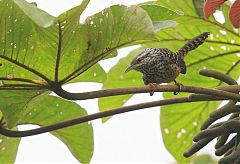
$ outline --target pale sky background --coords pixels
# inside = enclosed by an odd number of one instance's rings
[[[159,119],[160,109],[159,107],[147,109],[114,116],[106,124],[101,124],[100,120],[93,121],[94,133],[94,154],[91,161],[91,164],[116,164],[121,163],[128,164],[140,163],[156,164],[170,164],[175,163],[174,159],[165,148],[161,136]],[[18,153],[17,155],[16,164],[28,164],[42,163],[46,164],[63,163],[77,164],[79,163],[71,154],[65,145],[59,140],[53,136],[47,133],[31,137],[23,138],[20,144]],[[81,0],[36,0],[38,7],[46,11],[55,16],[81,3]],[[88,16],[98,12],[105,8],[115,4],[121,4],[130,5],[140,3],[147,0],[107,0],[103,1],[99,0],[91,0],[91,1],[81,18],[81,22]],[[96,83],[81,83],[66,86],[65,89],[72,92],[97,90],[101,89],[101,85]],[[149,101],[158,100],[162,98],[161,93],[155,93],[153,97],[150,97],[149,94],[140,94],[136,95],[128,101],[126,105],[134,104]],[[100,63],[104,68],[107,71],[121,58],[127,55],[135,47],[120,49],[118,57]],[[96,99],[92,100],[80,101],[77,102],[90,113],[98,112],[98,104]],[[21,130],[32,128],[37,126],[20,126]],[[210,152],[210,146],[206,147],[203,152]]]

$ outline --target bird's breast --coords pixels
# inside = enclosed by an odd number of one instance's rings
[[[178,77],[180,73],[180,69],[178,65],[177,64],[173,64],[163,65],[159,64],[161,65],[155,65],[155,67],[150,67],[147,72],[146,70],[143,74],[143,79],[145,84],[154,83],[168,83],[173,81]]]

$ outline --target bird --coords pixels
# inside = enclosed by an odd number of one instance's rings
[[[186,74],[187,70],[186,64],[184,60],[184,58],[188,53],[188,52],[193,50],[200,46],[200,45],[204,43],[204,42],[210,34],[210,32],[203,32],[203,33],[197,36],[188,42],[176,52],[173,52],[167,48],[147,48],[135,56],[130,65],[125,71],[125,73],[130,72],[128,71],[134,70],[142,73],[142,78],[145,85],[149,85],[153,87],[159,84],[164,83],[174,82],[175,84],[179,86],[179,91],[180,93],[181,89],[181,84],[177,83],[176,80],[180,73],[182,74]],[[150,96],[152,96],[154,92],[150,92]],[[175,96],[176,94],[177,96],[178,92],[174,92]]]

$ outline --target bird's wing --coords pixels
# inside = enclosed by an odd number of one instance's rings
[[[181,59],[180,58],[179,64],[180,68],[180,72],[183,74],[186,74],[187,68],[185,62]]]

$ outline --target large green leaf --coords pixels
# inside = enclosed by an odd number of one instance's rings
[[[88,46],[86,51],[84,55],[82,56],[81,61],[79,68],[75,71],[75,75],[69,76],[65,79],[72,78],[83,72],[88,68],[100,60],[105,59],[107,55],[116,54],[116,49],[122,47],[144,42],[155,39],[154,31],[152,23],[150,18],[145,11],[141,8],[137,6],[132,6],[128,7],[120,5],[115,5],[100,12],[90,17],[85,21],[85,25],[87,37],[86,42]]]
[[[164,29],[158,33],[160,41],[158,47],[167,47],[174,51],[178,50],[180,48],[189,40],[203,32],[208,31],[212,34],[203,45],[191,52],[186,56],[185,61],[187,64],[187,74],[179,77],[177,81],[185,85],[189,85],[209,87],[214,87],[220,84],[215,80],[200,76],[198,73],[199,70],[205,68],[218,70],[218,71],[229,74],[232,77],[237,80],[239,76],[239,72],[240,68],[237,64],[240,59],[236,53],[240,53],[239,46],[240,46],[239,33],[232,28],[227,21],[223,24],[218,23],[213,19],[209,20],[205,20],[200,16],[197,10],[200,6],[196,7],[197,3],[193,4],[192,0],[181,1],[173,0],[167,4],[166,1],[158,1],[157,4],[170,8],[172,10],[180,10],[184,12],[184,16],[175,19],[179,24],[173,29]],[[161,128],[165,145],[170,152],[178,161],[182,162],[186,160],[182,155],[183,151],[187,149],[191,145],[192,135],[196,134],[199,129],[199,126],[212,110],[215,110],[220,103],[210,102],[209,103],[201,102],[202,103],[188,104],[184,104],[165,106],[161,108]],[[174,96],[171,94],[164,94],[164,98],[170,98]],[[188,23],[190,19],[192,23]]]
[[[81,64],[82,56],[85,52],[87,48],[87,30],[85,26],[81,26],[79,20],[81,14],[84,10],[89,2],[88,0],[84,0],[81,5],[74,8],[55,18],[43,11],[39,9],[34,5],[30,4],[23,0],[1,0],[0,5],[1,20],[0,27],[1,27],[0,34],[1,38],[2,38],[0,46],[1,53],[0,54],[0,62],[2,65],[0,75],[1,78],[6,78],[9,76],[16,78],[20,78],[40,80],[45,80],[47,79],[54,80],[57,55],[58,53],[60,57],[59,71],[59,79],[63,78],[78,68]],[[97,71],[99,76],[104,77],[105,73],[102,68]],[[100,67],[97,63],[96,68]],[[94,76],[93,81],[97,80]],[[9,83],[8,79],[5,83]],[[91,79],[87,80],[91,82]]]
[[[2,111],[7,122],[10,128],[17,124],[37,124],[42,126],[56,123],[85,115],[87,114],[84,109],[75,103],[45,94],[41,91],[30,92],[28,91],[22,91],[22,95],[18,95],[18,91],[7,91],[4,95],[0,102]],[[52,132],[52,134],[59,138],[63,142],[67,145],[69,149],[76,158],[80,161],[84,163],[89,163],[93,152],[93,130],[91,124],[86,123],[78,125],[63,129]],[[7,153],[11,153],[16,154],[18,142],[21,140],[8,139],[2,136],[2,145],[7,148],[8,144],[13,145]],[[8,160],[14,160],[13,157]],[[3,106],[3,104],[7,106]]]
[[[8,164],[14,164],[14,162],[16,158],[18,146],[20,142],[20,138],[11,138],[1,135],[0,136],[0,161],[1,161]],[[15,129],[16,131],[16,128]]]
[[[84,72],[79,76],[70,81],[70,83],[77,82],[96,82],[103,83],[107,78],[107,76],[105,72],[102,67],[98,64],[95,64],[95,65],[89,68],[88,71]]]
[[[47,13],[43,11],[38,9],[37,7],[38,6],[33,3],[29,3],[24,0],[14,0],[15,3],[24,11],[26,15],[30,18],[37,24],[41,27],[48,27],[52,25],[54,21],[55,18]]]
[[[157,32],[161,30],[162,29],[176,26],[177,24],[176,22],[171,19],[175,19],[181,15],[181,14],[178,13],[162,6],[157,5],[153,4],[151,4],[153,2],[150,2],[150,4],[146,3],[147,4],[140,5],[140,7],[144,9],[149,15],[153,23],[155,31]]]
[[[26,107],[29,112],[25,114],[20,122],[21,123],[33,124],[37,124],[41,126],[48,125],[71,119],[78,117],[83,116],[87,114],[85,110],[75,103],[74,102],[66,101],[60,98],[47,95],[45,95],[35,101],[36,102],[30,102],[28,106]],[[91,123],[83,123],[81,124],[66,128],[51,132],[54,135],[67,145],[67,146],[71,152],[79,162],[84,163],[89,163],[93,153],[93,129]]]
[[[11,138],[1,135],[0,136],[0,161],[4,162],[8,164],[14,164],[15,159],[17,154],[17,151],[20,140],[20,138]],[[2,117],[2,113],[0,111],[0,117]],[[14,128],[15,131],[18,128]]]
[[[9,128],[13,128],[25,114],[32,110],[32,109],[26,107],[28,106],[30,102],[34,103],[38,98],[42,96],[45,91],[43,90],[31,90],[33,91],[25,90],[20,90],[22,91],[16,90],[9,90],[5,91],[1,91],[0,94],[0,109],[2,112]]]
[[[103,69],[97,63],[99,60],[116,55],[117,48],[145,42],[156,39],[153,25],[149,16],[143,9],[137,6],[130,6],[130,7],[119,5],[113,6],[88,18],[85,23],[80,24],[79,18],[89,2],[89,0],[83,0],[82,4],[66,12],[55,18],[35,6],[23,0],[0,0],[0,14],[1,18],[0,25],[0,63],[1,67],[0,76],[1,83],[0,108],[7,122],[8,128],[13,129],[17,123],[29,123],[43,125],[51,124],[85,114],[83,111],[77,112],[74,111],[80,106],[75,106],[71,103],[57,98],[53,98],[43,94],[47,90],[41,88],[48,87],[47,82],[52,84],[52,81],[59,81],[63,84],[68,82],[91,81],[101,82],[105,80],[106,75]],[[77,159],[84,163],[88,163],[92,154],[92,130],[90,125],[83,124],[84,128],[79,128],[80,125],[54,132],[70,149]],[[54,102],[61,104],[61,109],[56,108],[57,104],[53,107]],[[69,107],[73,108],[70,112],[66,113]],[[82,146],[81,150],[78,146],[78,143]],[[80,140],[75,138],[80,136]],[[1,89],[8,89],[3,91]],[[67,114],[60,114],[62,112]]]
[[[178,162],[183,163],[189,162],[191,160],[188,158],[184,158],[182,154],[188,147],[192,145],[192,138],[199,130],[202,122],[207,118],[209,113],[213,110],[217,108],[220,103],[218,102],[201,102],[197,103],[193,103],[179,104],[169,106],[165,106],[161,107],[160,124],[165,146]],[[164,98],[171,98],[173,94],[169,92],[168,94],[164,94]],[[183,96],[187,94],[179,94]]]

